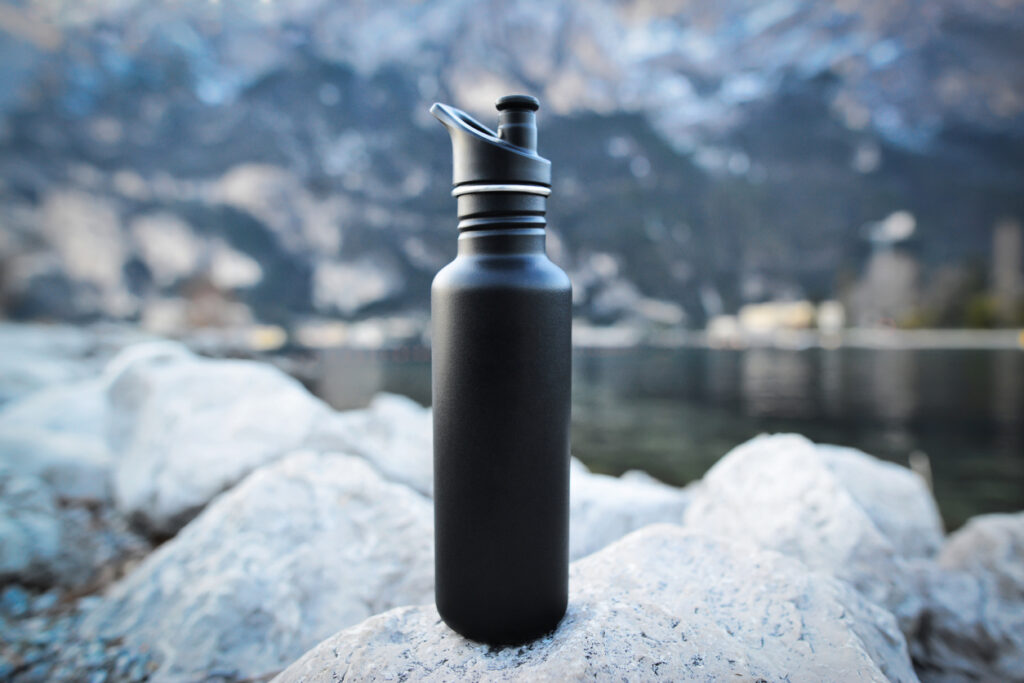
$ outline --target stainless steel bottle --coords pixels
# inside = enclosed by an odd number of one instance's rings
[[[430,112],[446,126],[452,138],[459,227],[457,258],[438,273],[432,285],[432,333],[436,572],[436,605],[446,624],[470,639],[495,644],[523,643],[553,629],[566,611],[568,586],[569,440],[571,365],[571,285],[568,277],[545,253],[545,207],[551,184],[550,162],[537,154],[536,98],[514,94],[498,100],[499,122],[497,134],[454,107],[435,103]]]

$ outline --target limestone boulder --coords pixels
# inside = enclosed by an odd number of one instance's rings
[[[0,468],[0,582],[12,580],[37,584],[49,583],[52,579],[54,566],[61,553],[61,529],[57,500],[49,486],[37,477],[22,475]]]
[[[118,642],[129,651],[149,653],[156,681],[198,681],[219,672],[224,679],[250,679],[278,671],[329,634],[399,605],[424,603],[433,600],[432,514],[429,501],[407,487],[385,481],[362,458],[302,451],[262,467],[215,501],[175,536],[146,558],[137,569],[112,587],[101,603],[85,616],[77,640],[97,643]]]
[[[172,535],[216,496],[260,466],[273,461],[303,444],[315,423],[330,411],[297,381],[271,366],[251,361],[203,359],[172,346],[150,350],[127,349],[128,358],[114,358],[108,371],[109,444],[117,456],[113,480],[114,498],[120,511],[155,536]]]
[[[109,500],[109,481],[112,459],[105,437],[106,410],[105,383],[100,379],[94,378],[44,388],[9,403],[0,408],[0,463],[13,471],[39,477],[48,482],[58,496],[67,499]]]
[[[0,356],[0,405],[48,386],[85,378],[99,370],[81,361],[88,355],[91,345],[89,335],[83,330],[68,326],[27,325],[6,323],[0,325],[0,348],[4,349]]]
[[[129,327],[113,326],[82,326],[12,323],[0,323],[0,405],[31,394],[41,389],[86,379],[99,375],[107,361],[124,347],[150,339],[147,335]]]
[[[146,552],[149,548],[143,539],[132,533],[109,506],[99,506],[63,499],[47,481],[35,476],[0,468],[0,582],[15,582],[42,588],[54,586],[67,589],[84,590],[95,586],[118,572],[123,563]]]
[[[879,530],[892,544],[898,555],[905,558],[927,558],[936,556],[943,542],[943,525],[937,504],[921,476],[907,468],[875,458],[856,449],[816,443],[815,448],[826,466]]]
[[[800,435],[760,436],[732,450],[710,469],[696,489],[685,516],[686,526],[716,535],[746,541],[793,557],[812,567],[849,582],[871,601],[895,613],[907,634],[913,630],[922,605],[907,562],[932,557],[942,545],[943,531],[935,504],[922,478],[909,470],[850,449],[819,447]]]
[[[691,495],[689,490],[666,485],[645,474],[636,472],[617,477],[592,473],[579,460],[573,459],[570,477],[570,559],[575,560],[597,551],[633,531],[654,523],[668,523],[681,524]]]
[[[922,680],[940,682],[975,680],[1018,681],[1024,672],[1024,511],[1013,514],[994,514],[977,517],[949,537],[938,558],[938,566],[924,565],[916,569],[925,606],[917,628],[911,639],[911,650]]]
[[[325,640],[275,679],[280,683],[356,680],[478,681],[771,680],[916,681],[904,640],[891,615],[868,602],[845,584],[777,553],[665,524],[640,530],[572,566],[570,606],[557,630],[528,645],[495,649],[458,636],[443,623],[432,605],[403,607],[372,618]]]
[[[304,445],[314,449],[346,452],[363,457],[388,479],[405,484],[430,497],[433,491],[432,430],[431,411],[405,396],[383,393],[375,396],[367,408],[324,415],[315,425]]]

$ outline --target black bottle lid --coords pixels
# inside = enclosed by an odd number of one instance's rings
[[[506,95],[495,103],[499,113],[499,125],[496,133],[466,113],[450,105],[435,103],[429,111],[449,130],[453,147],[453,184],[457,186],[467,184],[540,185],[551,187],[551,162],[536,153],[537,139],[536,114],[539,104],[536,98],[526,95]]]

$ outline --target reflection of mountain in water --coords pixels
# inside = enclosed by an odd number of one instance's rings
[[[176,6],[129,1],[104,10],[70,5],[37,22],[44,9],[23,7],[1,40],[0,196],[5,224],[0,249],[5,307],[19,316],[138,317],[167,326],[245,321],[251,309],[261,320],[286,321],[297,315],[360,316],[425,308],[428,280],[455,250],[447,139],[425,112],[434,99],[451,101],[485,116],[495,95],[524,89],[543,98],[541,146],[556,168],[552,252],[573,274],[580,312],[601,323],[638,315],[664,322],[695,321],[752,299],[835,296],[864,270],[868,254],[860,228],[904,211],[917,225],[909,247],[925,290],[950,289],[952,299],[971,281],[963,264],[987,259],[993,226],[1005,216],[1024,216],[1024,52],[1018,46],[1024,11],[1016,2],[1000,8],[959,0],[935,3],[855,1],[844,7],[804,1],[680,3],[672,10],[637,2],[401,3],[212,3],[196,0]]]

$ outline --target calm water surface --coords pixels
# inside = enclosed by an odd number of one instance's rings
[[[574,357],[573,453],[595,470],[615,474],[637,467],[679,486],[699,477],[730,448],[760,433],[791,431],[805,434],[813,440],[851,446],[904,465],[915,450],[929,456],[935,491],[948,526],[952,529],[974,514],[1024,509],[1024,352],[981,350],[792,350],[631,349],[606,351],[577,350]],[[378,353],[338,350],[323,355],[316,391],[338,409],[364,406],[378,390],[404,394],[424,404],[430,403],[430,368],[425,349]]]

